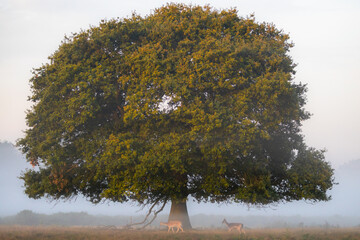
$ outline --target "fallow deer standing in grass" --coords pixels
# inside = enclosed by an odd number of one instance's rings
[[[236,229],[240,232],[238,233],[244,233],[245,235],[245,232],[243,228],[243,224],[241,223],[228,223],[225,218],[222,223],[227,225],[228,229],[228,231],[231,231],[232,229]]]
[[[164,222],[160,222],[160,225],[163,225],[168,227],[168,231],[169,233],[170,229],[174,232],[174,227],[178,228],[177,229],[176,233],[179,232],[180,229],[183,233],[185,231],[183,230],[181,221],[177,221],[173,220],[171,221],[170,221],[166,223]]]

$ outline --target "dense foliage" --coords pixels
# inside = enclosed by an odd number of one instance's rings
[[[28,129],[25,137],[18,142],[30,163],[40,166],[23,174],[27,194],[34,198],[49,196],[57,199],[82,194],[95,203],[105,199],[121,202],[133,200],[143,204],[150,204],[170,200],[183,200],[190,196],[199,201],[221,202],[226,201],[259,204],[306,199],[311,200],[328,200],[327,190],[333,186],[333,171],[324,158],[324,152],[305,146],[300,129],[302,121],[308,119],[309,115],[304,109],[306,86],[293,81],[295,63],[287,53],[292,46],[288,36],[271,24],[256,22],[253,16],[245,18],[239,17],[236,10],[215,10],[209,7],[190,6],[179,4],[169,4],[144,17],[134,15],[130,18],[104,21],[98,26],[66,38],[50,58],[50,62],[35,70],[31,81],[33,107],[27,114]]]

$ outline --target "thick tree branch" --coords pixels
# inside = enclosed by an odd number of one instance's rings
[[[158,214],[159,213],[163,210],[167,202],[167,198],[165,201],[164,199],[164,202],[162,206],[159,210],[154,212],[154,215],[150,222],[149,222],[142,227],[142,229],[143,229],[152,223],[156,218]]]
[[[124,227],[129,228],[130,228],[134,226],[144,224],[146,222],[153,211],[153,209],[161,200],[162,199],[157,199],[151,206],[149,210],[143,221],[135,223],[129,224],[128,224]],[[167,199],[165,199],[163,204],[162,206],[159,210],[155,211],[154,210],[154,215],[150,222],[149,222],[140,228],[143,229],[147,226],[151,224],[155,219],[157,216],[157,214],[161,212],[164,208],[167,202]]]

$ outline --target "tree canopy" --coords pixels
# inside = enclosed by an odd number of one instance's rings
[[[99,25],[65,38],[56,52],[49,57],[50,62],[33,71],[31,82],[33,107],[27,113],[28,128],[25,137],[17,142],[30,163],[39,167],[28,171],[21,177],[25,182],[26,192],[31,198],[50,197],[57,199],[82,194],[95,204],[105,199],[117,202],[134,201],[144,204],[152,204],[191,197],[200,202],[233,202],[255,204],[265,204],[303,199],[312,201],[329,200],[327,192],[334,183],[332,167],[325,160],[323,151],[306,146],[301,131],[301,123],[311,115],[304,109],[306,98],[306,86],[294,81],[295,65],[288,53],[292,45],[288,35],[269,23],[257,23],[253,16],[240,17],[235,9],[217,10],[208,7],[169,4],[144,17],[135,14],[129,18],[102,21]]]

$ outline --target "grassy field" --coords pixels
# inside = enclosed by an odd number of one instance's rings
[[[237,239],[252,240],[337,240],[360,240],[360,228],[351,228],[317,229],[313,228],[295,229],[251,229],[247,230],[246,235],[240,235],[234,231],[229,233],[225,230],[193,230],[182,233],[168,233],[164,230],[147,230],[145,231],[113,229],[109,228],[81,227],[50,227],[8,226],[0,226],[0,240],[22,239],[31,240],[29,239],[44,240],[58,240],[69,239],[76,240],[80,239],[85,240],[99,239],[104,240],[134,240],[141,239],[158,240],[162,239],[167,240],[178,240],[182,239],[189,240],[233,240]]]

